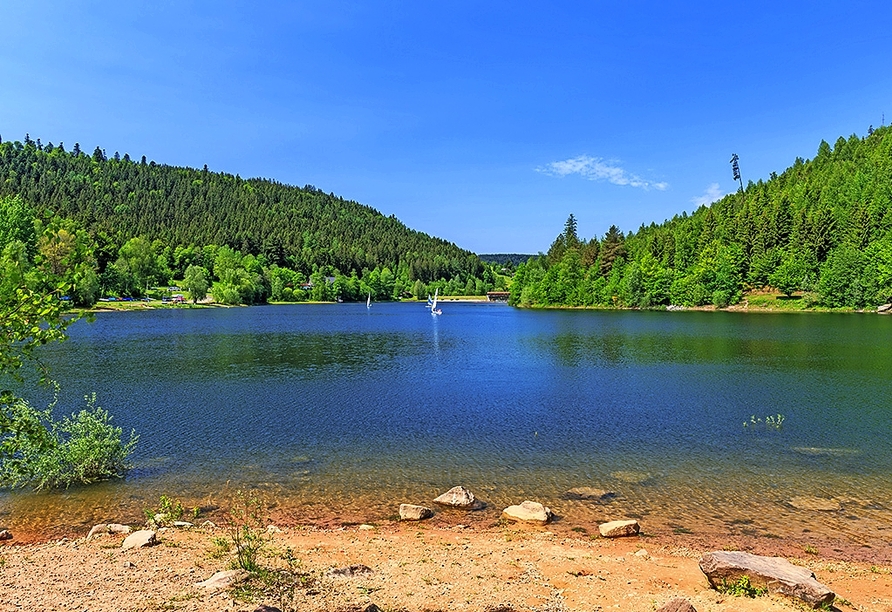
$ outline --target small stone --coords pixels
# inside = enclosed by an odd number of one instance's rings
[[[611,538],[638,535],[640,527],[636,520],[619,520],[612,521],[599,525],[599,532],[602,537]]]
[[[5,530],[0,530],[0,541],[10,540],[14,538],[13,537],[12,533],[8,530],[3,529]]]
[[[213,522],[209,520],[206,520],[202,523],[201,523],[200,527],[206,529],[213,529],[217,527],[217,525]]]
[[[374,525],[366,524],[360,524],[358,528],[359,530],[370,531],[376,530]]]
[[[123,562],[122,567],[126,569],[135,568],[136,568],[136,566],[134,562],[128,560]]]
[[[266,530],[268,534],[273,534],[282,533],[282,529],[281,529],[274,525],[269,525]]]
[[[156,533],[155,531],[147,530],[140,530],[129,535],[123,542],[121,546],[122,550],[128,550],[134,548],[138,548],[150,546],[157,544]]]
[[[194,586],[215,590],[227,588],[232,585],[245,579],[250,575],[246,570],[237,569],[218,572],[214,574],[206,580],[198,583]]]
[[[349,566],[331,569],[326,573],[330,576],[335,577],[352,577],[357,575],[368,574],[374,571],[366,565],[359,564],[355,564]]]
[[[472,509],[478,507],[478,503],[473,493],[461,486],[456,486],[432,500],[438,504],[457,508]]]
[[[503,510],[502,517],[510,520],[528,522],[543,525],[549,522],[553,516],[552,510],[537,502],[526,500],[520,504],[507,507]]]
[[[171,524],[176,528],[191,528],[194,526],[193,523],[185,521],[175,521]]]
[[[649,557],[649,552],[645,549],[641,549],[637,551],[636,550],[635,556],[642,557]]]
[[[403,503],[404,504],[400,504],[399,510],[400,520],[415,521],[420,521],[432,517],[434,513],[431,509],[423,506]]]
[[[273,606],[269,606],[264,604],[255,608],[254,612],[283,612],[278,608]]]
[[[655,612],[696,612],[696,610],[692,604],[687,600],[683,598],[675,598],[665,604]]]

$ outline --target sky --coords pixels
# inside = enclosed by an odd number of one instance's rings
[[[761,180],[815,154],[822,139],[831,142],[892,120],[892,2],[661,2],[626,0],[613,2],[342,2],[338,0],[263,2],[132,0],[125,2],[0,0],[0,136],[4,141],[30,138],[91,151],[96,147],[172,165],[198,167],[301,186],[309,184],[395,216],[409,226],[478,253],[534,253],[547,250],[572,212],[581,238],[601,237],[612,224],[627,232],[693,210],[737,189],[728,160],[737,153],[744,182]]]

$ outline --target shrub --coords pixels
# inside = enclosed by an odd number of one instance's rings
[[[0,486],[11,488],[30,486],[34,489],[66,488],[74,484],[86,484],[123,476],[130,466],[127,460],[139,439],[133,431],[128,442],[123,442],[121,428],[112,426],[109,413],[96,404],[95,394],[86,397],[87,408],[57,421],[52,418],[52,411],[55,401],[45,410],[35,408],[22,399],[6,392],[0,398]]]

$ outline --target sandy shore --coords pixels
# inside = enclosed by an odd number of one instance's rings
[[[305,577],[303,583],[293,590],[294,600],[255,588],[243,590],[242,596],[231,590],[209,591],[194,584],[229,566],[232,555],[221,555],[216,542],[228,536],[225,528],[164,529],[158,533],[160,544],[149,548],[121,551],[122,535],[106,534],[88,541],[83,537],[0,548],[0,611],[39,610],[119,611],[124,610],[255,610],[262,604],[297,610],[364,610],[371,602],[386,611],[478,610],[483,611],[592,611],[609,609],[651,612],[675,597],[688,598],[699,611],[764,611],[805,609],[801,603],[775,595],[752,599],[722,595],[710,589],[696,562],[703,553],[723,548],[716,542],[700,542],[694,546],[672,537],[637,537],[608,540],[577,532],[561,533],[545,528],[507,524],[487,528],[429,524],[421,522],[330,529],[295,526],[269,534],[261,564],[270,569],[285,568],[288,551],[298,561],[291,568]],[[889,567],[804,554],[789,560],[812,569],[820,580],[838,594],[837,610],[892,611],[892,578]],[[330,576],[328,570],[356,564],[366,565],[371,571],[348,577]]]

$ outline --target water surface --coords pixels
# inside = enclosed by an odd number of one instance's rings
[[[641,517],[649,530],[723,530],[738,526],[769,535],[841,533],[851,540],[887,545],[881,532],[892,516],[892,382],[890,378],[892,317],[676,312],[519,311],[503,305],[446,303],[441,317],[431,317],[421,304],[361,304],[272,306],[248,308],[99,313],[94,323],[79,322],[70,328],[70,341],[47,348],[43,356],[62,388],[60,406],[69,411],[80,408],[82,395],[93,392],[119,425],[140,433],[134,469],[124,481],[48,494],[8,493],[0,497],[0,519],[15,528],[50,530],[136,514],[165,492],[193,505],[216,504],[237,487],[266,490],[295,520],[321,520],[335,514],[373,521],[393,515],[400,501],[424,503],[455,484],[467,485],[490,505],[480,516],[492,520],[503,506],[532,498],[551,506],[567,524],[587,525],[622,516]],[[616,492],[609,504],[567,498],[567,490],[586,485]],[[827,512],[795,508],[797,496],[833,499],[841,509]],[[781,429],[742,423],[779,414],[785,417]]]

